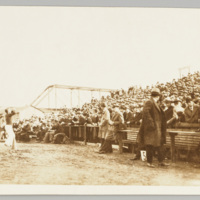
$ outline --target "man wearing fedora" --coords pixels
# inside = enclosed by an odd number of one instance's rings
[[[134,117],[132,112],[130,111],[129,106],[125,106],[125,112],[123,113],[124,121],[126,125],[130,126],[130,124],[133,120]]]
[[[116,104],[112,107],[114,107],[114,113],[112,117],[109,121],[109,128],[107,133],[105,137],[105,141],[100,149],[99,153],[102,154],[107,153],[111,153],[113,152],[112,147],[112,140],[116,140],[118,142],[119,146],[119,153],[122,153],[122,134],[118,132],[122,127],[124,123],[124,120],[123,115],[120,110],[118,104]]]
[[[164,100],[166,104],[167,109],[166,107],[165,113],[167,124],[168,128],[169,127],[173,126],[176,121],[178,120],[178,116],[176,110],[175,110],[173,105],[172,107],[172,102],[170,98],[168,97]]]
[[[142,124],[141,124],[138,137],[139,137],[139,141],[141,144],[146,146],[147,158],[147,166],[150,167],[155,167],[152,163],[153,161],[153,157],[155,149],[158,153],[158,156],[159,166],[164,166],[168,165],[163,162],[164,158],[164,150],[163,146],[166,142],[166,123],[165,114],[159,104],[160,94],[160,90],[157,88],[153,88],[151,92],[151,96],[150,100],[147,101],[144,106],[143,113]]]
[[[196,106],[192,100],[189,100],[188,105],[185,109],[184,112],[185,117],[185,121],[189,123],[196,123],[200,122],[200,108],[197,104]]]
[[[108,132],[109,123],[110,119],[110,113],[107,107],[107,104],[104,102],[102,102],[100,106],[102,110],[102,115],[99,125],[99,137],[101,141],[101,145],[99,151],[95,151],[98,153],[100,152],[105,142],[105,138]]]

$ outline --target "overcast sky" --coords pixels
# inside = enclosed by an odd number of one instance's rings
[[[0,88],[0,106],[9,106],[30,104],[48,85],[57,84],[98,87],[107,88],[127,88],[132,85],[151,85],[158,81],[163,82],[169,81],[179,76],[178,68],[187,66],[191,66],[192,70],[200,69],[200,10],[198,9],[124,8],[78,8],[56,7],[0,7],[0,65],[1,69]]]

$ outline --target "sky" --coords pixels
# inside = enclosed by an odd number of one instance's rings
[[[200,69],[200,9],[151,8],[116,8],[40,7],[0,7],[0,92],[1,96],[0,101],[0,106],[19,106],[28,105],[49,85],[56,84],[82,86],[88,86],[102,88],[118,89],[122,88],[126,89],[130,86],[134,85],[143,86],[155,84],[157,81],[165,83],[179,77],[179,73],[178,68],[190,66],[192,72]]]

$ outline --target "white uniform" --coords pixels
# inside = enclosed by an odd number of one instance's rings
[[[5,130],[8,135],[8,137],[5,142],[5,145],[8,146],[13,147],[11,148],[15,150],[17,149],[16,144],[15,134],[13,130],[12,123],[12,116],[16,113],[12,113],[10,114],[6,114],[5,119],[6,117],[6,123]]]

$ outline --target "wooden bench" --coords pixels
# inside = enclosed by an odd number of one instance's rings
[[[128,148],[129,152],[133,152],[132,153],[134,152],[134,148],[136,144],[137,137],[139,129],[139,128],[128,127],[126,130],[120,130],[121,133],[125,133],[127,134],[127,138],[122,140],[123,145],[128,145]]]
[[[83,142],[86,146],[87,142],[87,133],[86,128],[93,128],[93,137],[97,136],[98,135],[98,131],[96,130],[100,127],[99,126],[87,125],[74,125],[70,126],[66,126],[64,127],[69,127],[69,137],[71,141],[73,140],[74,132],[72,132],[72,128],[76,128],[77,129],[76,132],[78,129],[79,135],[78,137],[84,140],[83,141]],[[81,128],[83,128],[83,136],[80,135],[81,132]]]
[[[189,153],[192,151],[197,151],[200,146],[200,132],[197,132],[189,130],[181,130],[173,129],[175,130],[170,130],[169,129],[168,134],[174,135],[174,140],[173,145],[169,138],[168,136],[167,139],[167,146],[169,146],[171,142],[172,160],[175,161],[176,159],[176,155],[178,155],[178,157],[181,150],[185,150],[187,153],[187,159],[189,159]]]
[[[200,124],[180,123],[179,123],[175,125],[175,128],[167,129],[166,142],[166,148],[170,148],[172,161],[175,161],[175,154],[180,150],[193,151],[197,150],[200,144],[200,132],[196,132],[200,126]],[[125,130],[120,130],[119,132],[123,133],[121,134],[126,134],[126,138],[122,140],[123,145],[127,145],[129,150],[129,152],[134,152],[134,148],[137,142],[137,137],[139,129],[139,127],[129,127]],[[72,139],[72,135],[71,128],[75,127],[79,129],[82,127],[84,127],[84,136],[83,140],[84,144],[87,144],[87,140],[86,127],[93,127],[98,128],[98,126],[87,125],[87,126],[80,126],[76,125],[74,126],[69,126],[69,135],[70,139]]]
[[[172,137],[173,134],[174,136],[174,147],[172,147],[172,150],[175,151],[174,154],[174,159],[175,161],[176,157],[177,154],[179,158],[180,151],[185,150],[187,153],[187,159],[189,159],[189,155],[191,151],[197,151],[198,147],[199,149],[200,141],[200,130],[199,132],[200,124],[198,123],[194,123],[178,122],[180,123],[176,123],[173,129],[168,129],[168,133],[170,133]],[[167,146],[169,146],[169,137],[167,137]]]
[[[35,135],[29,135],[29,138],[32,139],[32,138],[36,139],[38,137]]]
[[[99,126],[95,125],[87,124],[86,127],[86,129],[89,128],[93,129],[90,131],[91,136],[90,137],[91,141],[89,142],[93,141],[91,142],[97,141],[99,129]],[[87,136],[86,134],[86,139],[88,139]]]
[[[79,135],[81,133],[81,129],[83,126],[83,143],[86,145],[87,144],[86,139],[87,141],[86,134],[86,126],[84,125],[69,125],[64,127],[69,127],[69,137],[70,141],[72,141],[74,136],[74,133],[76,133],[77,135],[77,130],[78,130]],[[76,130],[75,132],[72,131],[72,128],[75,128]],[[80,135],[77,136],[80,138],[81,138]]]
[[[167,129],[166,140],[166,148],[169,148],[171,152],[171,157],[172,161],[176,161],[176,155],[174,154],[178,154],[180,149],[181,150],[185,150],[189,152],[189,151],[193,151],[197,150],[200,145],[200,132],[196,132],[200,126],[200,124],[183,123],[179,123],[172,129]],[[123,144],[128,145],[130,152],[134,152],[134,147],[136,143],[138,131],[139,131],[139,128],[129,128],[125,130],[119,132],[126,133],[127,133],[127,139],[123,140]]]

